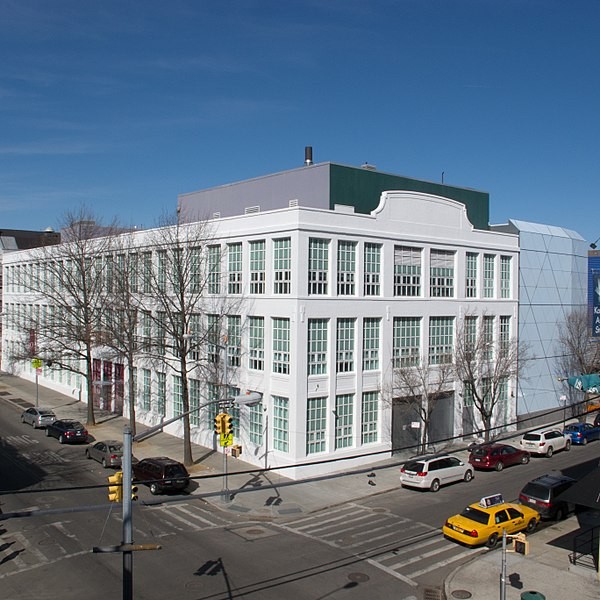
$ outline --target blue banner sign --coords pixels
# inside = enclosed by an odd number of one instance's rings
[[[592,333],[592,337],[600,337],[600,271],[594,270],[592,273],[593,297]]]
[[[600,374],[586,374],[588,375],[583,375],[571,377],[568,378],[568,385],[583,392],[600,393]]]

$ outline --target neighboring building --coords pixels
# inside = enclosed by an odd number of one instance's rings
[[[518,235],[520,252],[519,295],[519,342],[528,347],[530,358],[520,378],[518,386],[517,412],[520,416],[534,414],[564,406],[565,385],[557,379],[565,374],[560,369],[560,355],[564,350],[559,343],[560,325],[571,311],[585,307],[588,287],[587,274],[587,243],[578,233],[563,228],[511,219],[506,225],[493,225],[493,231],[502,231]]]
[[[27,230],[4,229],[0,231],[0,267],[5,253],[18,250],[29,249],[44,245],[51,245],[60,243],[61,238],[60,234],[49,229],[42,232]],[[0,268],[0,315],[3,313],[2,283],[2,275],[5,270]],[[2,345],[2,320],[0,317],[0,367],[1,369]]]
[[[407,357],[437,364],[451,354],[458,324],[467,315],[486,320],[487,331],[496,338],[517,336],[519,247],[517,235],[487,229],[488,194],[378,173],[371,170],[323,164],[180,197],[179,210],[182,221],[191,221],[204,212],[212,217],[215,241],[208,250],[220,257],[223,284],[212,293],[240,296],[238,314],[229,317],[239,323],[239,360],[229,365],[228,384],[233,388],[262,392],[262,404],[241,409],[235,441],[243,446],[243,459],[259,466],[282,467],[313,461],[356,458],[312,467],[287,469],[287,476],[298,477],[376,461],[386,452],[412,444],[415,416],[406,414],[394,397],[391,371]],[[138,419],[150,426],[176,414],[177,380],[146,368],[137,383],[143,403],[137,406]],[[459,380],[448,385],[431,429],[434,441],[463,435],[471,438],[478,427]],[[209,447],[213,446],[213,410],[206,410],[192,428],[193,441]],[[496,425],[515,421],[516,381],[507,381]],[[8,277],[4,284],[9,312],[23,314],[22,305],[34,301]],[[74,395],[82,393],[66,375],[45,370],[39,382]],[[28,262],[27,252],[12,254],[4,272]],[[26,365],[13,366],[23,377],[33,378],[33,371]],[[100,352],[96,359],[98,377],[107,372]],[[147,231],[131,234],[140,246],[146,244]],[[166,429],[179,436],[182,428],[177,422]],[[14,330],[7,337],[19,337]]]

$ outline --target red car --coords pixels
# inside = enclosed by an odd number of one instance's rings
[[[527,464],[530,459],[530,453],[506,444],[494,443],[483,444],[474,448],[469,457],[469,462],[475,469],[481,469],[501,471],[506,466],[517,464]]]

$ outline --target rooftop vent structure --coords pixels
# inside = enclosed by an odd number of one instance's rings
[[[305,146],[305,160],[304,162],[305,166],[309,166],[313,164],[312,150],[312,146]]]

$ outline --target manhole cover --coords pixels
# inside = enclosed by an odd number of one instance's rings
[[[252,526],[254,527],[247,527],[232,529],[230,531],[248,541],[260,539],[276,535],[278,534],[278,532],[261,527]]]
[[[357,572],[353,572],[348,575],[348,579],[353,582],[362,583],[366,582],[370,579],[368,575],[364,573]]]
[[[472,597],[472,595],[469,591],[465,590],[454,590],[451,594],[453,598],[460,599],[458,600],[463,600],[468,599]]]

